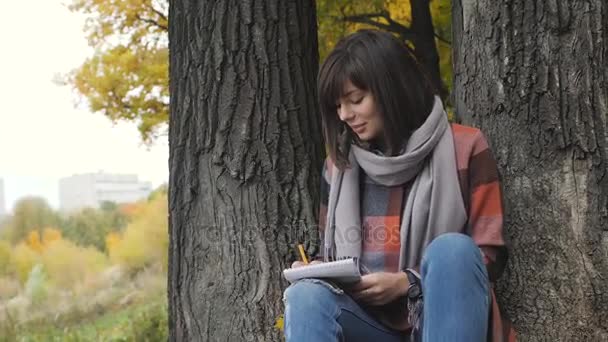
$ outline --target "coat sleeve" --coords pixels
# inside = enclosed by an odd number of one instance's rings
[[[468,164],[469,206],[468,233],[481,249],[491,283],[495,282],[503,272],[507,257],[503,233],[503,203],[501,187],[499,180],[497,164],[489,148],[488,143],[483,133],[479,131],[474,137]]]

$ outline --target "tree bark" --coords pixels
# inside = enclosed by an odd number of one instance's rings
[[[315,225],[318,205],[318,185],[323,153],[316,103],[315,84],[318,62],[315,8],[314,1],[237,0],[229,1],[170,1],[170,90],[171,94],[169,139],[170,145],[169,219],[170,225],[169,298],[170,341],[262,341],[281,340],[280,333],[274,326],[283,309],[281,294],[286,285],[281,270],[295,259],[294,241],[307,242],[308,251],[313,254],[318,233]]]
[[[480,127],[488,137],[501,170],[505,198],[507,242],[510,248],[510,258],[506,273],[498,285],[499,301],[514,323],[522,341],[608,341],[608,67],[608,3],[604,0],[575,1],[513,0],[499,2],[488,0],[457,0],[453,2],[454,92],[456,111],[465,122]]]

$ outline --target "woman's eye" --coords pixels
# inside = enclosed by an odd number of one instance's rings
[[[361,103],[364,97],[360,97],[360,98],[353,100],[354,105],[355,104],[357,104]]]

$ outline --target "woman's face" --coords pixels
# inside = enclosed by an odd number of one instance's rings
[[[338,100],[337,107],[337,113],[341,121],[349,125],[353,132],[356,133],[360,140],[368,142],[380,138],[383,133],[383,122],[381,114],[378,109],[374,98],[371,92],[360,89],[353,85],[351,81],[346,81],[343,90],[343,96]]]

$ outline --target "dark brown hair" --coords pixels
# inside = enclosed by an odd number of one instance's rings
[[[412,51],[405,44],[389,33],[375,30],[362,30],[341,39],[323,63],[320,69],[318,79],[319,102],[324,136],[328,147],[330,156],[337,167],[343,169],[348,166],[348,155],[352,141],[357,141],[357,137],[347,124],[341,121],[337,113],[337,103],[343,95],[343,88],[346,81],[350,80],[353,85],[372,94],[384,121],[384,138],[387,154],[393,155],[399,152],[407,141],[412,132],[422,125],[432,109],[436,92],[416,60]]]

